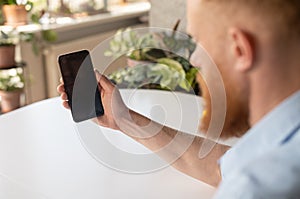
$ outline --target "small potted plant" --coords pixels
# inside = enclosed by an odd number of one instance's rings
[[[38,55],[41,50],[45,44],[46,45],[49,42],[53,42],[57,40],[57,35],[55,31],[51,30],[43,30],[40,34],[36,33],[26,32],[19,32],[15,29],[17,28],[12,28],[4,32],[1,29],[0,34],[0,69],[7,68],[9,68],[16,65],[15,60],[15,47],[18,42],[22,41],[26,42],[31,43],[32,47],[32,51],[33,51],[35,55]]]
[[[0,31],[0,69],[5,68],[11,67],[11,66],[15,65],[15,44],[16,40],[15,36],[13,36],[12,32],[4,33],[6,32]]]
[[[190,57],[195,48],[195,44],[189,36],[185,34],[177,32],[177,29],[180,23],[179,19],[172,30],[161,29],[157,29],[152,32],[152,29],[148,33],[141,29],[132,30],[131,28],[123,29],[118,30],[110,42],[110,49],[105,51],[105,56],[109,57],[118,58],[125,55],[127,59],[127,65],[131,67],[142,63],[157,62],[157,59],[163,58],[167,57],[173,59],[176,54],[182,56],[187,59]]]
[[[199,70],[192,66],[188,60],[195,48],[195,45],[192,40],[188,35],[180,34],[176,34],[177,24],[176,26],[172,31],[165,31],[162,29],[156,32],[148,32],[128,29],[118,31],[117,33],[110,42],[110,49],[105,52],[105,56],[109,56],[117,59],[124,55],[127,57],[127,68],[118,70],[108,76],[109,78],[121,88],[135,88],[158,89],[175,91],[179,91],[196,94],[200,93],[197,83],[196,77]]]
[[[1,111],[2,113],[6,113],[16,109],[20,107],[20,96],[23,91],[24,85],[24,80],[23,73],[22,69],[18,68],[14,69],[0,71],[0,87],[1,107]]]
[[[110,42],[110,49],[106,50],[105,52],[105,56],[116,58],[118,58],[124,55],[126,56],[128,66],[132,67],[140,63],[144,63],[149,62],[149,58],[151,61],[151,56],[148,56],[148,52],[151,48],[155,48],[159,45],[157,41],[152,37],[155,35],[149,34],[140,35],[135,31],[134,31],[130,28],[126,28],[128,29],[119,29]]]
[[[33,3],[27,0],[5,0],[1,2],[3,17],[4,15],[5,24],[8,25],[15,26],[27,24],[28,20],[28,18],[27,13],[32,9],[33,5]]]

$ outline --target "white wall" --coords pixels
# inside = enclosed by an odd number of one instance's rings
[[[177,30],[184,31],[186,30],[186,0],[151,0],[151,5],[152,5],[150,13],[150,26],[155,27],[169,28],[173,28],[173,27],[178,19],[181,19],[181,23],[179,29]]]

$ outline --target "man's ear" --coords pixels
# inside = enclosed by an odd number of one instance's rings
[[[250,36],[245,32],[240,29],[236,28],[230,28],[228,32],[229,39],[231,48],[231,54],[234,58],[236,61],[235,68],[240,71],[247,71],[251,69],[253,65],[254,59],[254,45],[252,40]]]

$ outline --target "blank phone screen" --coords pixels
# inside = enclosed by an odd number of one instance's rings
[[[90,55],[87,50],[84,50],[59,56],[59,63],[62,76],[64,83],[65,91],[68,97],[68,102],[72,112],[73,119],[75,122],[79,122],[96,117],[98,117],[104,114],[104,111],[101,100],[97,82],[94,71]]]

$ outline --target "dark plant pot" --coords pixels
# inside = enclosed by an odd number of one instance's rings
[[[5,25],[17,26],[22,25],[23,25],[27,24],[28,20],[27,19],[27,12],[24,5],[3,5],[2,7],[3,17],[4,15]]]
[[[15,65],[15,45],[9,45],[5,46],[0,46],[0,68],[7,68]]]
[[[20,107],[20,96],[22,92],[22,90],[18,90],[16,91],[9,92],[5,91],[0,91],[1,101],[1,111],[2,113],[6,113],[14,110]]]

